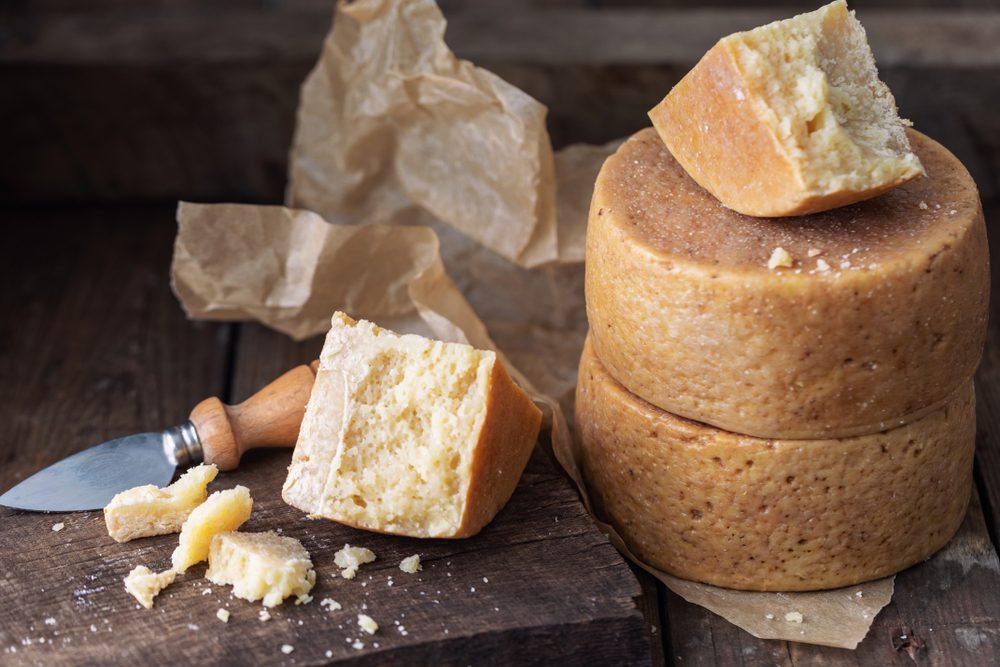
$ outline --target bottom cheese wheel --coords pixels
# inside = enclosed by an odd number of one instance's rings
[[[631,394],[607,373],[588,340],[582,355],[576,397],[576,422],[584,476],[597,514],[612,524],[638,559],[679,577],[730,588],[791,591],[837,588],[891,575],[930,556],[950,539],[961,524],[970,498],[975,435],[974,389],[971,381],[964,383],[944,406],[909,424],[873,435],[827,440],[769,440],[732,433],[669,414]]]

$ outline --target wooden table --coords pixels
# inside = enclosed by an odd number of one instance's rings
[[[171,3],[108,14],[121,0],[52,1],[3,8],[0,38],[0,225],[0,420],[0,489],[78,448],[118,435],[175,424],[205,394],[239,400],[286,368],[316,355],[318,340],[297,345],[256,325],[191,323],[184,319],[167,286],[174,199],[280,201],[298,83],[310,67],[327,24],[329,2],[313,0],[278,5],[240,0]],[[480,539],[480,556],[460,558],[455,546],[385,538],[301,520],[277,499],[275,469],[284,465],[284,453],[255,454],[231,480],[249,484],[258,502],[252,528],[283,527],[313,549],[322,576],[316,595],[337,598],[348,613],[332,619],[314,605],[283,607],[268,624],[256,620],[256,609],[217,591],[203,597],[192,580],[163,595],[153,612],[138,611],[115,583],[134,564],[164,565],[170,536],[117,546],[102,535],[97,514],[69,516],[63,532],[50,531],[55,518],[0,510],[0,664],[124,664],[166,658],[237,663],[321,664],[339,659],[376,663],[411,661],[714,665],[994,665],[1000,663],[1000,573],[996,549],[1000,520],[1000,324],[995,283],[989,341],[979,374],[976,497],[959,537],[966,557],[950,562],[935,559],[898,575],[894,601],[880,615],[856,652],[755,639],[711,613],[688,604],[621,560],[587,520],[565,479],[544,456],[536,456],[511,505]],[[661,10],[639,0],[598,10],[592,2],[516,2],[519,12],[498,12],[496,3],[448,2],[449,37],[459,54],[491,68],[551,106],[550,127],[555,143],[609,140],[642,127],[646,110],[721,33],[790,12],[742,7],[739,13],[683,1]],[[941,12],[932,1],[903,11],[895,0],[883,0],[858,9],[870,29],[881,68],[905,115],[960,156],[980,186],[995,246],[1000,212],[1000,53],[993,38],[1000,16],[993,0],[968,0],[963,13]],[[344,541],[366,543],[379,554],[368,589],[344,587],[332,578],[329,551]],[[383,630],[356,651],[353,616],[377,587],[384,617],[369,603]],[[438,592],[403,635],[394,628],[403,601]],[[419,549],[429,564],[416,584],[394,567],[400,558]],[[513,606],[493,612],[488,600],[502,589]],[[224,627],[213,614],[227,602],[234,617]],[[897,25],[913,25],[915,32],[892,37]],[[120,643],[138,632],[146,647]],[[283,642],[298,647],[287,657],[278,650]],[[559,24],[558,36],[541,28]]]

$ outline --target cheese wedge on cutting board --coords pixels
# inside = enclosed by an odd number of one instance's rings
[[[510,497],[532,452],[542,416],[525,392],[513,382],[496,353],[410,335],[398,335],[365,321],[357,322],[337,312],[325,342],[316,379],[282,494],[286,502],[315,516],[374,531],[422,537],[458,538],[475,534],[492,519]]]

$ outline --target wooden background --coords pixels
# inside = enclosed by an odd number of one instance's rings
[[[325,0],[5,0],[0,7],[0,229],[3,234],[0,291],[0,403],[9,433],[0,440],[0,478],[11,483],[51,457],[32,448],[65,436],[86,443],[135,429],[137,424],[173,423],[206,391],[241,400],[264,375],[251,371],[257,349],[291,362],[314,354],[315,343],[297,347],[256,326],[186,324],[165,285],[174,203],[179,200],[280,203],[299,85],[312,65],[330,22],[332,3]],[[579,141],[598,143],[624,136],[648,124],[645,113],[719,36],[817,6],[812,2],[773,0],[767,3],[710,1],[446,0],[441,3],[450,23],[447,39],[456,53],[496,72],[550,106],[549,128],[556,147]],[[644,594],[636,600],[649,621],[654,664],[999,664],[1000,649],[1000,580],[995,553],[1000,520],[1000,321],[994,304],[988,347],[977,381],[979,408],[976,480],[979,500],[962,530],[971,554],[984,554],[971,579],[955,564],[932,562],[900,575],[895,597],[857,653],[756,640],[702,609],[692,607],[640,574]],[[1000,207],[1000,1],[858,0],[852,3],[870,35],[883,78],[895,92],[902,114],[960,156],[979,185],[992,239]],[[55,406],[72,405],[83,394],[89,411],[60,413]],[[70,371],[82,373],[74,385],[64,382]],[[90,358],[95,366],[80,372],[79,365]]]

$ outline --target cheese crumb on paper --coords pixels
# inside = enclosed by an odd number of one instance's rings
[[[230,613],[227,609],[219,608],[216,613],[216,617],[221,621],[225,623],[228,623],[230,617]]]
[[[785,620],[790,623],[802,623],[804,619],[802,614],[797,611],[785,613]]]
[[[52,525],[51,530],[54,532],[58,532],[64,529],[65,525],[63,522],[59,522]]]

